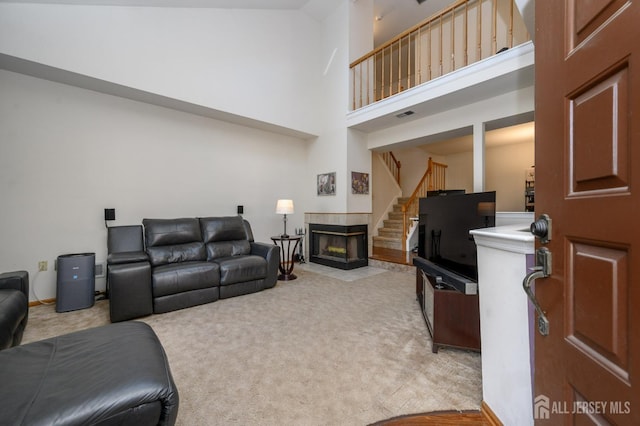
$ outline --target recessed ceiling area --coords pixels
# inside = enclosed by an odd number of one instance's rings
[[[528,142],[533,142],[535,135],[534,122],[530,122],[493,130],[485,132],[485,148],[491,148],[513,144]],[[473,135],[466,135],[421,145],[419,147],[430,154],[443,156],[473,151]]]

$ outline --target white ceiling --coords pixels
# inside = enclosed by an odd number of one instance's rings
[[[18,0],[0,0],[0,2],[58,4],[95,5],[141,6],[148,7],[192,7],[215,8],[256,9],[299,9],[311,1],[309,0]]]
[[[197,8],[240,9],[285,10],[302,10],[310,16],[318,20],[322,20],[327,16],[339,5],[342,0],[0,0],[0,3],[29,3],[83,5],[108,6],[158,7]]]

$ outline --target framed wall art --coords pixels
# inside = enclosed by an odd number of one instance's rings
[[[329,172],[331,173],[317,174],[317,195],[336,195],[336,172]]]
[[[352,194],[369,194],[369,173],[355,172],[351,171],[351,178]]]

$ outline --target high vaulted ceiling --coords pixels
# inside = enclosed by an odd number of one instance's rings
[[[322,19],[335,9],[341,0],[20,0],[19,3],[30,3],[53,4],[130,6],[139,7],[165,7],[198,8],[251,9],[284,10],[303,10],[317,19]],[[373,0],[374,14],[372,25],[374,26],[374,45],[377,46],[387,41],[408,28],[422,21],[453,2],[453,0],[427,0],[420,4],[415,0]],[[17,0],[0,0],[5,3],[18,2]]]
[[[194,8],[244,9],[281,10],[302,10],[316,19],[320,20],[324,18],[338,6],[342,0],[19,0],[0,0],[0,3],[14,3],[18,2],[23,3],[57,4],[84,5],[107,6],[159,7]]]
[[[21,3],[67,4],[86,5],[108,5],[131,6],[158,7],[195,7],[218,8],[253,9],[299,9],[311,1],[309,0],[20,0]],[[1,0],[0,2],[17,2],[14,0]]]

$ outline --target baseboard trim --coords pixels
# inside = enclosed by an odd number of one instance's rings
[[[37,306],[40,305],[48,305],[52,304],[56,302],[56,298],[52,298],[48,299],[34,301],[30,301],[28,306],[31,307]]]
[[[482,401],[481,406],[481,411],[483,418],[487,421],[489,425],[494,426],[504,426],[497,416],[490,408],[486,403],[485,401]]]
[[[43,299],[41,300],[31,301],[29,302],[28,306],[31,307],[42,305],[50,305],[55,303],[57,299],[55,298],[51,298],[47,299]],[[99,300],[106,298],[106,292],[104,291],[95,291],[95,295],[96,301]]]

